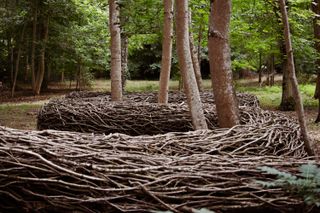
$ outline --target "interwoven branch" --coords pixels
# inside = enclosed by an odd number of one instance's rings
[[[286,209],[302,207],[303,201],[287,193],[280,188],[266,189],[256,183],[256,180],[268,181],[275,177],[262,173],[257,168],[261,166],[268,166],[296,174],[298,166],[310,162],[305,159],[290,157],[237,155],[242,151],[231,154],[221,154],[228,143],[222,136],[219,142],[217,138],[230,132],[236,131],[237,127],[232,130],[208,131],[200,131],[185,133],[172,133],[164,135],[132,137],[119,134],[109,135],[98,135],[47,130],[38,132],[17,130],[0,127],[0,210],[6,212],[13,210],[18,206],[23,210],[54,211],[63,212],[68,211],[93,212],[148,212],[152,210],[161,210],[170,209],[176,212],[184,212],[192,208],[199,209],[204,207],[213,210],[224,210],[256,208],[263,209]],[[226,146],[220,145],[224,141]]]
[[[170,96],[174,103],[167,105],[160,105],[152,102],[156,99],[156,93],[138,94],[132,94],[127,96],[127,101],[121,103],[117,102],[110,102],[110,96],[97,93],[74,93],[73,98],[65,98],[54,100],[43,106],[38,115],[38,130],[51,129],[71,131],[102,133],[106,134],[113,133],[121,133],[131,135],[149,135],[162,134],[170,132],[184,132],[193,130],[191,118],[188,107],[184,104],[185,98],[181,93],[172,93]],[[213,104],[213,95],[205,91],[202,95],[204,103],[204,108],[207,122],[210,129],[217,127],[217,118]],[[241,103],[243,107],[254,107],[258,108],[258,102],[255,96],[244,94],[238,94]],[[242,113],[243,123],[247,123],[248,115]]]

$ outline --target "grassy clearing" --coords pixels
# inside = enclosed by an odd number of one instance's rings
[[[0,107],[0,125],[9,127],[13,128],[24,129],[36,129],[36,119],[37,113],[40,108],[45,102],[43,101],[38,101],[40,102],[20,103],[16,104],[18,103],[1,104]]]
[[[237,91],[249,93],[256,95],[258,98],[262,107],[271,108],[277,108],[280,104],[281,100],[281,96],[282,90],[281,86],[276,85],[271,87],[267,86],[262,87],[248,86],[237,86]],[[305,107],[310,108],[316,108],[318,105],[318,101],[312,98],[315,90],[315,85],[308,84],[304,84],[299,86],[300,91],[303,99],[304,105]]]

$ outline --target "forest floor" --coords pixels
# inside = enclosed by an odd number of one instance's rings
[[[69,93],[75,89],[69,89],[69,85],[55,84],[57,85],[51,85],[49,90],[45,91],[41,96],[33,96],[30,89],[20,88],[13,99],[12,99],[9,91],[0,91],[0,126],[5,126],[13,128],[30,130],[34,130],[37,128],[36,123],[38,110],[39,110],[41,106],[53,98],[57,98]],[[251,93],[257,95],[263,108],[265,109],[277,111],[277,108],[281,94],[278,87],[258,87],[251,82],[253,81],[240,81],[236,83],[238,91]],[[315,143],[317,151],[320,154],[320,125],[313,123],[317,115],[317,108],[316,101],[312,101],[312,92],[314,88],[303,86],[301,92],[304,97],[306,107],[305,112],[309,132]],[[157,91],[158,87],[158,81],[128,81],[127,86],[127,91],[132,92],[138,92]],[[95,91],[103,91],[105,88],[109,88],[110,81],[97,80],[94,84],[95,86],[89,89]],[[174,90],[178,89],[178,81],[174,81],[170,83],[170,88]],[[210,89],[210,81],[205,79],[204,84],[206,89]],[[282,112],[289,116],[296,117],[295,112]]]

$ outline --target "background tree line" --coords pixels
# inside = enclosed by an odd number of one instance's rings
[[[108,27],[108,2],[100,0],[74,0],[70,1],[60,0],[6,0],[0,2],[0,61],[0,80],[14,90],[14,85],[24,82],[31,85],[35,94],[39,94],[52,81],[76,80],[78,87],[89,83],[94,77],[109,77],[110,67],[110,52],[109,48],[110,34]],[[277,2],[272,0],[233,0],[231,23],[231,40],[232,68],[235,75],[241,75],[246,71],[253,71],[258,75],[264,72],[268,77],[265,83],[273,85],[273,77],[275,73],[286,73],[283,34],[280,12]],[[161,67],[163,11],[163,2],[150,0],[122,0],[118,2],[120,6],[121,37],[123,57],[129,60],[122,60],[124,76],[133,79],[158,79]],[[313,26],[314,14],[311,10],[311,0],[292,0],[287,2],[293,39],[296,66],[299,76],[308,76],[316,72],[318,55],[315,45]],[[208,54],[208,30],[210,2],[205,0],[196,1],[192,0],[189,4],[191,16],[190,30],[201,67],[202,77],[209,77]],[[284,108],[291,105],[287,103],[292,96],[290,87],[284,80]],[[173,59],[171,77],[179,78],[177,54],[173,51]],[[174,49],[177,43],[173,40]]]

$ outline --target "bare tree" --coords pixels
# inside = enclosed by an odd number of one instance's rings
[[[238,105],[232,81],[231,60],[229,42],[229,28],[231,12],[231,0],[211,0],[211,11],[210,15],[208,48],[209,52],[210,68],[213,90],[216,101],[216,107],[219,125],[221,127],[230,127],[239,124],[239,114]]]
[[[111,35],[111,48],[110,46],[111,54],[111,93],[112,101],[121,101],[122,99],[122,89],[121,68],[121,35],[119,13],[120,7],[119,9],[118,1],[116,0],[109,0],[109,24]]]
[[[310,156],[314,156],[314,152],[311,147],[311,142],[307,132],[306,120],[305,119],[303,106],[302,101],[298,87],[298,84],[295,72],[295,68],[294,61],[292,45],[291,40],[290,28],[289,24],[287,11],[286,7],[285,0],[279,0],[279,3],[284,30],[284,34],[286,50],[287,59],[288,65],[287,63],[289,78],[292,84],[293,94],[296,104],[296,110],[300,126],[302,139],[303,139],[305,148],[307,152]]]
[[[171,67],[172,49],[172,42],[173,26],[172,28],[173,20],[173,0],[163,0],[164,8],[164,22],[163,31],[162,52],[162,59],[161,66],[160,79],[159,86],[158,103],[163,104],[167,104],[168,102],[168,98],[169,84]]]
[[[207,129],[207,126],[203,110],[199,92],[196,81],[194,73],[193,65],[191,57],[190,48],[189,30],[188,15],[188,0],[176,0],[176,26],[177,46],[178,58],[181,72],[183,80],[184,88],[186,94],[191,115],[194,129]]]

